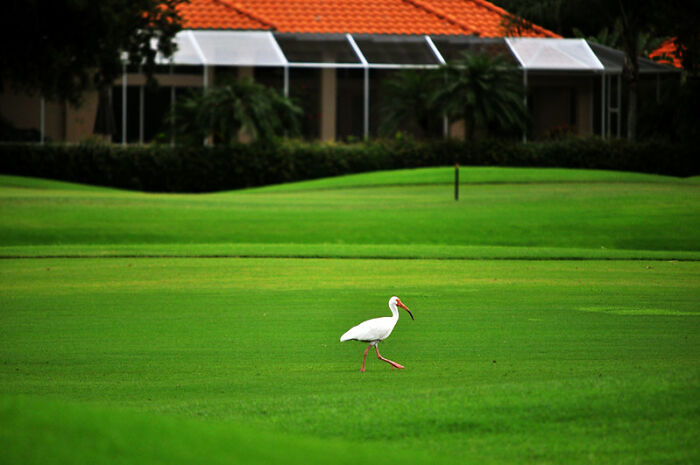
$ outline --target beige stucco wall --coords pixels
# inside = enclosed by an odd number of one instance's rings
[[[175,86],[176,87],[199,87],[203,86],[204,80],[203,74],[155,74],[154,77],[160,86],[167,87]],[[136,74],[127,74],[127,86],[135,86],[146,85],[146,79],[144,75]],[[213,83],[214,77],[214,69],[210,68],[208,72],[208,77],[209,83]],[[122,78],[120,77],[113,82],[113,86],[122,86]]]
[[[567,126],[577,135],[589,135],[593,133],[593,81],[594,77],[588,76],[569,76],[551,75],[549,76],[535,76],[529,77],[528,87],[531,100],[530,104],[534,138],[540,138],[552,133],[553,130],[562,129]]]
[[[93,129],[97,110],[98,98],[97,92],[93,91],[84,93],[81,105],[76,107],[65,102],[45,101],[45,113],[44,120],[45,136],[47,140],[56,141],[79,142],[91,136]],[[20,129],[34,129],[40,132],[41,126],[41,97],[37,94],[27,94],[6,89],[4,93],[0,94],[0,115],[14,126]]]
[[[336,136],[336,122],[337,100],[337,76],[335,68],[325,68],[321,70],[321,107],[320,130],[320,136],[322,140],[329,141],[335,140]]]
[[[22,129],[39,129],[40,123],[40,99],[35,95],[30,95],[15,93],[8,89],[4,93],[0,94],[0,115],[5,119],[9,121],[16,127]]]
[[[56,141],[65,141],[65,106],[62,102],[49,101],[45,101],[45,136],[47,140]],[[36,117],[40,119],[40,110],[37,110]],[[40,104],[40,98],[36,96],[36,103]],[[39,129],[41,123],[37,123],[36,129]],[[34,103],[31,106],[32,110],[36,107]]]
[[[573,113],[573,128],[576,134],[587,135],[593,133],[593,112],[594,80],[600,78],[594,76],[528,75],[528,85],[532,109],[532,120],[535,138],[542,137],[564,124],[569,124]],[[82,107],[75,108],[63,102],[45,102],[45,134],[48,139],[58,141],[79,142],[91,136],[97,111],[98,97],[96,92],[85,93]],[[40,101],[39,95],[29,95],[12,92],[7,85],[6,91],[0,95],[0,114],[18,128],[40,130]],[[321,69],[321,102],[320,137],[324,140],[336,139],[337,95],[338,87],[336,69]],[[159,85],[167,87],[201,87],[205,83],[203,74],[166,74],[155,75]],[[451,137],[464,138],[464,122],[452,122],[449,131]],[[127,85],[146,85],[145,76],[138,74],[128,74]],[[240,67],[237,72],[239,77],[254,77],[253,67]],[[208,70],[208,84],[213,85],[215,72],[213,67]],[[114,81],[114,86],[122,86],[120,78]],[[115,99],[122,98],[115,94]]]
[[[459,120],[454,122],[450,122],[449,129],[449,138],[459,140],[464,140],[466,135],[466,125],[464,120]]]
[[[254,79],[254,68],[252,67],[239,67],[238,70],[238,76],[240,79],[247,78]]]
[[[593,134],[593,84],[595,77],[587,76],[537,75],[528,77],[528,89],[531,111],[531,120],[533,128],[534,138],[541,138],[551,134],[553,130],[569,127],[578,135],[588,135]],[[465,135],[465,121],[450,122],[449,131],[449,138],[464,139]]]
[[[75,107],[65,102],[45,101],[45,135],[47,140],[77,143],[93,136],[93,132],[99,99],[97,91],[91,91],[83,93],[81,106]],[[6,90],[0,94],[0,114],[14,126],[20,129],[35,129],[40,132],[41,122],[41,97],[37,94],[29,94],[14,92],[10,86],[6,86]],[[168,74],[156,74],[156,78],[161,86],[192,87],[202,86],[204,81],[202,75]],[[127,74],[127,85],[146,85],[145,76],[138,74]],[[214,80],[214,69],[210,68],[208,74],[210,85]],[[115,86],[122,86],[122,78],[113,81]],[[122,98],[118,94],[114,98]]]
[[[64,104],[65,112],[65,130],[64,137],[67,142],[79,142],[91,136],[93,132],[96,117],[99,98],[97,91],[83,93],[83,101],[79,107],[74,107],[69,104]]]
[[[577,87],[578,107],[577,122],[578,120],[578,134],[583,135],[589,135],[593,133],[593,99],[594,95],[593,90],[593,81],[589,78],[587,82]]]

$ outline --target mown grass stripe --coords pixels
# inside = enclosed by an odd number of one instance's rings
[[[409,261],[264,259],[174,259],[146,260],[9,260],[0,265],[0,463],[113,463],[128,464],[173,463],[242,464],[297,463],[363,463],[377,456],[387,463],[572,464],[605,463],[698,463],[700,348],[698,308],[698,263],[610,261]],[[396,292],[415,314],[415,322],[402,316],[390,338],[382,344],[381,353],[407,367],[399,372],[372,357],[361,374],[362,344],[338,342],[339,335],[361,320],[388,314],[387,299]]]
[[[656,261],[665,262],[670,261],[699,262],[699,258],[675,257],[671,256],[666,258],[650,257],[631,257],[627,258],[605,257],[592,258],[588,257],[567,256],[555,257],[526,257],[510,256],[488,257],[436,257],[414,256],[370,256],[364,255],[360,256],[346,255],[247,255],[227,254],[205,255],[183,255],[179,254],[169,255],[137,254],[77,255],[61,254],[53,255],[0,255],[0,259],[4,260],[19,259],[143,259],[318,259],[341,260],[441,260],[464,261],[489,261],[493,260],[502,261]]]

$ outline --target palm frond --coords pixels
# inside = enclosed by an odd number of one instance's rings
[[[382,90],[384,98],[384,103],[380,109],[382,120],[380,127],[380,134],[387,135],[392,135],[401,129],[420,137],[425,137],[429,132],[431,119],[436,118],[436,111],[434,103],[431,98],[433,90],[439,77],[432,70],[402,70],[384,82]]]
[[[290,100],[275,90],[266,87],[249,79],[225,80],[204,92],[195,92],[178,102],[170,117],[176,131],[176,139],[182,143],[192,145],[201,144],[205,137],[213,137],[215,142],[227,145],[237,143],[242,132],[254,140],[267,141],[283,135],[298,135],[302,110]]]
[[[526,116],[523,100],[523,89],[518,77],[518,69],[509,63],[505,57],[498,55],[464,53],[461,59],[445,66],[443,71],[447,84],[437,90],[433,98],[439,107],[453,120],[464,120],[471,135],[478,128],[494,127],[505,130],[524,127]]]

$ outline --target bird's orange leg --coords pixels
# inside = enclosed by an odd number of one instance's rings
[[[378,346],[374,346],[377,354],[378,359],[379,359],[386,362],[390,364],[395,368],[399,369],[403,369],[405,367],[393,361],[387,359],[381,356],[378,350]]]
[[[363,356],[363,360],[362,365],[361,372],[364,372],[365,370],[365,363],[366,357],[371,347],[371,345],[369,345],[365,351]]]

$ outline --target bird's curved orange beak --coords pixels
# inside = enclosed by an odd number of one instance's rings
[[[411,312],[401,301],[397,299],[396,304],[406,310],[412,319],[413,321],[414,319],[414,318]]]

